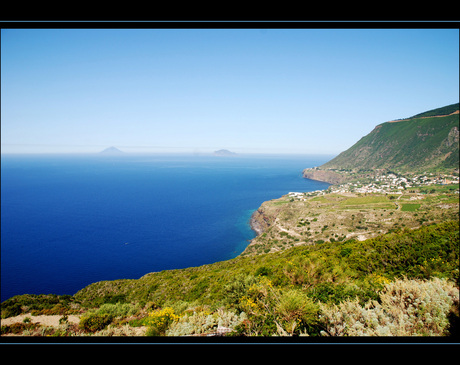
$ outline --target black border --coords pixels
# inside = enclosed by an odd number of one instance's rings
[[[298,16],[285,16],[263,18],[255,16],[230,15],[213,17],[200,16],[195,18],[189,18],[178,15],[173,15],[148,18],[125,15],[126,21],[117,16],[109,19],[99,16],[78,15],[76,12],[66,16],[46,15],[40,19],[22,12],[18,15],[11,14],[10,8],[0,17],[0,28],[5,29],[181,29],[316,29],[423,29],[429,28],[460,29],[460,21],[444,11],[433,12],[428,16],[412,19],[399,12],[388,17],[383,11],[376,16],[365,18],[353,17],[349,19],[341,19],[333,15],[322,17],[302,18]],[[279,348],[287,346],[290,352],[296,347],[309,352],[313,350],[323,353],[326,358],[334,355],[334,351],[340,354],[339,359],[344,360],[343,354],[349,352],[355,353],[360,350],[370,351],[375,354],[368,359],[373,362],[381,357],[375,352],[407,349],[412,352],[412,357],[415,353],[423,354],[428,348],[430,352],[435,348],[440,348],[445,356],[449,350],[458,351],[459,338],[449,337],[411,338],[405,337],[372,338],[368,337],[335,337],[331,338],[299,337],[295,338],[277,337],[70,337],[50,338],[46,337],[10,337],[1,336],[0,341],[0,349],[18,351],[17,345],[26,346],[36,351],[37,346],[46,351],[49,350],[49,345],[55,345],[60,350],[74,351],[76,345],[92,350],[97,346],[108,347],[112,351],[114,347],[109,345],[123,346],[152,347],[156,350],[160,347],[171,348],[170,345],[195,345],[184,347],[188,353],[191,347],[202,349],[202,345],[210,345],[212,350],[222,349],[225,353],[219,355],[222,362],[230,346],[240,346],[247,350],[246,346],[269,345],[262,348],[265,353],[267,347]]]

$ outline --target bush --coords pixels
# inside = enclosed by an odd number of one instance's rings
[[[239,304],[242,297],[245,296],[249,288],[256,282],[256,278],[251,275],[243,275],[241,274],[234,277],[234,279],[224,286],[225,302],[227,305],[232,306],[239,308]]]
[[[88,332],[95,332],[103,329],[109,324],[110,324],[113,318],[109,313],[100,314],[92,312],[89,312],[82,316],[80,319],[79,327],[84,330]]]
[[[226,311],[222,309],[218,309],[216,312],[212,313],[205,311],[193,311],[191,314],[182,316],[181,318],[171,324],[169,328],[166,332],[166,335],[171,336],[180,336],[216,332],[220,326],[233,329],[242,323],[246,318],[246,314],[243,312],[238,315],[234,312],[230,311]]]
[[[150,313],[148,317],[144,321],[144,325],[148,326],[147,335],[150,336],[159,336],[164,335],[169,326],[175,321],[176,321],[181,317],[174,313],[173,309],[169,307],[164,307],[166,308],[156,310]]]
[[[459,298],[458,289],[450,282],[443,279],[435,278],[427,281],[402,279],[387,284],[380,296],[380,303],[376,301],[370,301],[362,308],[357,299],[343,302],[338,305],[330,305],[320,304],[322,314],[320,319],[325,329],[321,334],[334,336],[439,336],[447,334],[449,322],[448,315],[453,305],[458,306]]]
[[[243,326],[239,326],[240,333],[244,335],[257,335],[268,336],[276,334],[285,336],[290,335],[297,335],[316,332],[316,323],[318,316],[318,306],[307,296],[305,292],[299,289],[280,289],[274,286],[272,282],[266,276],[261,276],[248,290],[246,295],[240,299],[240,306],[247,315],[247,320],[243,321]]]
[[[275,311],[283,329],[290,335],[294,334],[297,327],[305,329],[306,328],[312,328],[316,323],[319,308],[306,294],[299,290],[291,289],[282,293],[275,307]]]
[[[10,305],[5,305],[6,302],[4,302],[3,304],[2,302],[1,314],[1,318],[6,318],[16,316],[21,314],[22,313],[21,304],[19,303],[14,303]]]
[[[38,315],[43,314],[48,315],[73,313],[79,305],[76,302],[74,298],[68,295],[52,295],[54,294],[44,295],[25,294],[23,295],[19,295],[12,297],[1,303],[1,318],[6,318],[30,312],[34,315]]]
[[[24,332],[24,331],[28,331],[33,330],[39,327],[39,324],[35,323],[27,323],[23,322],[25,323],[14,323],[8,326],[1,326],[1,335],[12,334],[20,334]]]
[[[258,268],[255,273],[255,276],[267,276],[271,274],[272,272],[272,270],[271,269],[264,266],[262,266]]]
[[[96,313],[101,315],[103,314],[107,314],[113,317],[113,318],[122,316],[123,317],[129,316],[134,314],[138,311],[134,305],[126,303],[120,303],[112,304],[106,303],[108,304],[103,304],[96,312]]]
[[[124,317],[135,314],[137,310],[135,306],[127,303],[121,303],[119,302],[115,304],[108,303],[104,304],[96,310],[92,310],[87,312],[81,317],[80,322],[80,328],[88,332],[95,332],[103,329],[109,324],[117,317]]]

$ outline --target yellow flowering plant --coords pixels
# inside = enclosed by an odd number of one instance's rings
[[[181,316],[174,313],[174,309],[170,307],[166,307],[161,309],[157,309],[149,313],[148,317],[144,320],[144,324],[149,327],[148,334],[153,335],[160,335],[164,334],[168,327],[174,322],[178,320]]]

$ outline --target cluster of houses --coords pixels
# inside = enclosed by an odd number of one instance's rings
[[[413,187],[427,186],[432,185],[438,185],[459,184],[459,176],[442,174],[440,175],[436,175],[432,173],[426,173],[418,175],[407,176],[407,177],[397,175],[392,173],[386,174],[376,174],[371,182],[365,183],[358,181],[351,183],[346,183],[339,186],[333,186],[327,190],[318,190],[306,193],[294,192],[289,192],[288,197],[299,200],[306,200],[307,197],[321,195],[325,194],[327,191],[333,193],[344,193],[348,192],[365,193],[383,193],[402,194],[403,190]]]
[[[435,175],[432,173],[426,173],[418,175],[406,176],[408,177],[398,176],[392,173],[388,174],[376,175],[372,181],[366,184],[358,181],[353,183],[347,183],[331,189],[331,192],[346,192],[369,193],[383,193],[402,194],[402,191],[412,187],[417,187],[433,185],[459,184],[459,177],[452,175]]]
[[[320,195],[324,195],[326,192],[326,190],[316,190],[316,191],[301,193],[303,192],[289,192],[288,195],[291,199],[301,200],[302,201],[306,201],[308,197]]]

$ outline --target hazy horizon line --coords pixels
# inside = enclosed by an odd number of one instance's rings
[[[170,152],[166,151],[158,152],[149,152],[145,151],[141,152],[126,152],[122,151],[118,154],[105,154],[101,151],[95,152],[5,152],[1,151],[1,156],[14,155],[81,155],[79,156],[88,155],[95,155],[111,157],[118,157],[140,155],[176,155],[199,156],[205,156],[228,157],[230,158],[235,157],[249,155],[269,155],[314,156],[335,156],[338,154],[330,153],[323,153],[301,152],[238,152],[234,155],[230,156],[217,156],[212,152]]]
[[[212,154],[217,151],[222,150],[227,150],[239,154],[274,154],[305,155],[336,155],[341,152],[323,151],[317,151],[319,152],[300,150],[302,149],[275,148],[271,149],[255,147],[199,147],[153,146],[114,145],[56,145],[34,144],[1,144],[1,154],[94,154],[98,154],[110,148],[115,148],[124,154]],[[55,149],[62,149],[57,151]]]

